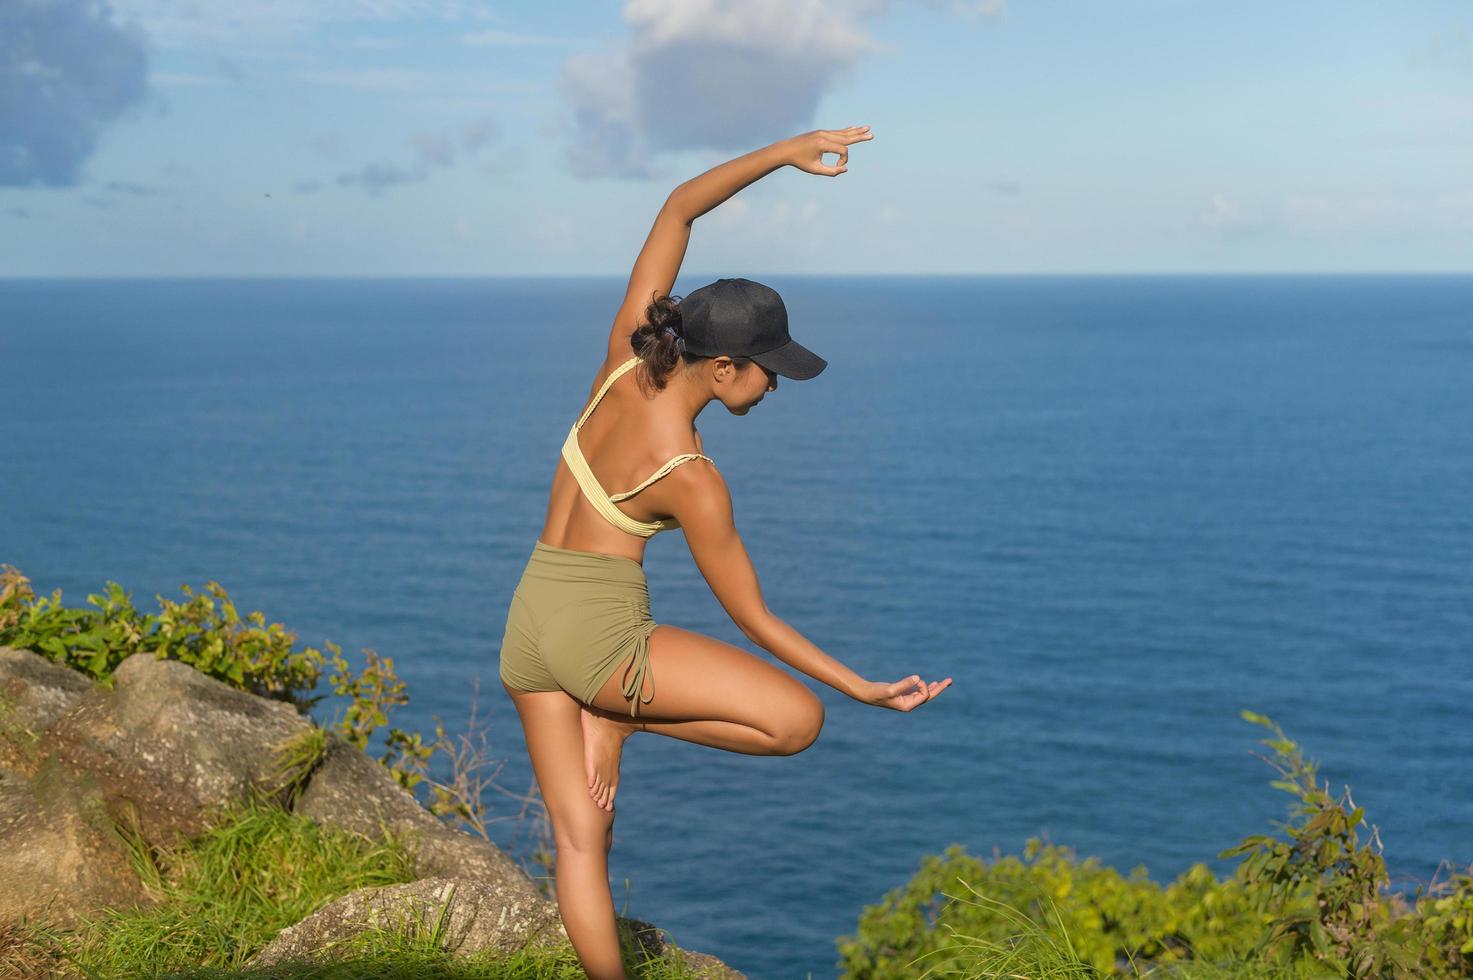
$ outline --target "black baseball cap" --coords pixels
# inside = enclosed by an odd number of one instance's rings
[[[723,278],[694,290],[679,302],[685,350],[698,356],[708,357],[722,355],[747,357],[775,373],[794,380],[810,379],[826,368],[827,361],[795,341],[789,336],[787,312],[779,294],[768,286],[743,278]]]

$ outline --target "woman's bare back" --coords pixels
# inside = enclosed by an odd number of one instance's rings
[[[632,489],[674,455],[702,451],[698,431],[684,424],[666,401],[670,388],[649,397],[639,386],[640,366],[615,380],[577,434],[578,445],[594,476],[609,495]],[[539,540],[554,547],[625,556],[642,563],[646,539],[629,534],[610,524],[586,498],[565,461],[559,455],[550,491],[547,515]],[[654,521],[671,516],[663,504],[662,481],[658,481],[631,498],[614,503],[617,509],[638,521]],[[578,413],[582,413],[618,363],[605,362]]]

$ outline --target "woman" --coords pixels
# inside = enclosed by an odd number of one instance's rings
[[[949,686],[951,678],[925,684],[916,674],[895,683],[866,681],[769,611],[736,528],[727,485],[703,446],[693,420],[712,399],[741,416],[777,388],[777,375],[801,380],[816,375],[827,362],[789,338],[784,305],[773,290],[744,279],[722,279],[676,301],[669,296],[689,241],[692,222],[747,185],[787,164],[824,177],[845,173],[848,145],[873,138],[867,125],[795,136],[729,161],[675,188],[661,209],[633,269],[590,400],[568,434],[551,487],[546,522],[512,598],[500,655],[500,676],[521,718],[534,771],[550,816],[556,847],[556,894],[566,930],[587,973],[594,980],[624,977],[607,871],[622,743],[637,730],[747,754],[788,755],[813,743],[825,718],[822,703],[806,686],[762,658],[713,638],[652,620],[642,561],[645,541],[658,531],[681,527],[694,560],[719,601],[747,638],[781,661],[865,704],[909,712]],[[824,153],[838,154],[837,165],[823,164]]]

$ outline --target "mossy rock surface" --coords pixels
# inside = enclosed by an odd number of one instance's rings
[[[510,857],[490,842],[453,829],[427,811],[409,792],[402,788],[387,769],[355,747],[334,736],[328,739],[326,755],[310,776],[293,810],[323,825],[375,838],[391,833],[401,838],[415,858],[417,873],[427,878],[444,876],[477,879],[530,899],[541,896],[534,883]]]
[[[95,780],[68,772],[49,759],[33,777],[0,770],[0,926],[26,921],[68,925],[78,913],[100,908],[146,904],[148,899],[120,838],[113,832],[104,797]]]
[[[41,760],[40,740],[45,731],[92,688],[92,681],[76,671],[54,663],[39,653],[0,646],[0,765],[13,771],[33,772]]]
[[[167,843],[203,832],[218,811],[236,805],[253,795],[269,796],[279,791],[278,753],[282,746],[305,736],[315,727],[290,704],[249,694],[212,679],[183,663],[135,653],[116,668],[114,690],[95,688],[86,692],[49,728],[44,747],[72,770],[91,773],[103,788],[115,816],[129,824],[135,814],[142,833],[150,843]]]

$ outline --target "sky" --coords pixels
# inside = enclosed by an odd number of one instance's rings
[[[658,210],[675,186],[727,160],[802,132],[868,123],[875,139],[851,147],[847,173],[834,178],[782,167],[695,221],[682,276],[1473,271],[1473,0],[1210,2],[1160,0],[633,0],[623,3],[444,0],[247,0],[0,0],[0,276],[432,276],[627,275]]]

